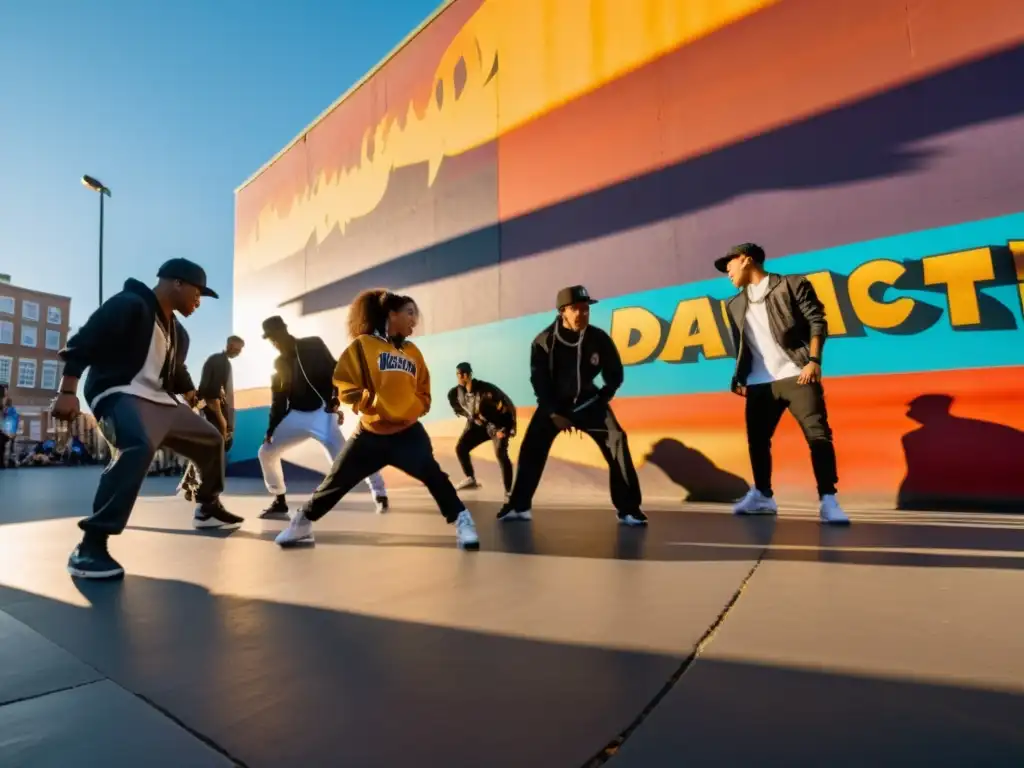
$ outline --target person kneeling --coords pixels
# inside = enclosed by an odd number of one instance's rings
[[[336,458],[328,475],[275,541],[282,546],[314,542],[312,524],[323,517],[357,484],[387,466],[393,466],[426,485],[448,523],[454,524],[459,548],[479,549],[479,542],[473,518],[463,505],[451,481],[435,459],[430,439],[419,419],[428,412],[431,404],[429,371],[418,348],[408,340],[420,317],[414,299],[382,290],[368,290],[358,296],[349,309],[348,326],[352,341],[339,358],[334,374],[340,401],[351,406],[360,419],[356,430]]]

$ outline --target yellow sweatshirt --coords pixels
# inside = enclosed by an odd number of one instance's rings
[[[418,347],[406,340],[399,349],[393,343],[377,336],[363,335],[356,338],[341,354],[334,372],[334,379],[341,402],[351,405],[360,418],[363,428],[375,433],[388,434],[398,432],[410,426],[429,411],[431,403],[429,372]]]

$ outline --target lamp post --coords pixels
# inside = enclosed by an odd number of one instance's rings
[[[81,180],[83,185],[99,194],[100,205],[99,224],[99,259],[98,263],[99,275],[99,304],[102,305],[103,301],[103,238],[104,216],[104,197],[111,197],[111,190],[98,180],[88,175],[83,175]]]

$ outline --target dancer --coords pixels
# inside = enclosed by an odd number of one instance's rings
[[[621,525],[647,526],[648,518],[641,510],[641,491],[625,433],[610,408],[610,402],[624,380],[623,364],[614,343],[606,332],[590,324],[590,306],[595,303],[584,286],[577,285],[559,290],[556,301],[558,318],[534,339],[531,349],[531,380],[538,403],[522,442],[517,473],[510,497],[496,517],[503,521],[532,519],[531,505],[553,442],[560,432],[574,428],[589,435],[597,444],[608,465],[611,497]],[[599,389],[593,382],[599,372],[605,385]]]
[[[782,415],[788,409],[797,420],[808,443],[820,501],[819,513],[822,523],[849,524],[849,520],[836,499],[837,463],[821,379],[821,359],[827,331],[824,307],[808,279],[798,275],[782,276],[764,271],[765,251],[753,242],[736,246],[714,262],[717,269],[726,274],[740,292],[726,304],[737,360],[731,390],[746,398],[745,417],[749,452],[755,485],[734,507],[735,514],[774,514],[778,511],[771,485],[772,466],[771,441]]]
[[[108,537],[123,532],[156,451],[164,446],[196,463],[201,478],[193,521],[194,528],[237,529],[243,519],[225,510],[219,499],[224,487],[224,447],[221,433],[176,396],[182,395],[191,403],[195,397],[194,386],[185,364],[189,342],[188,335],[173,313],[189,316],[199,307],[202,295],[217,299],[217,294],[207,287],[205,270],[193,262],[179,258],[164,263],[158,271],[158,284],[152,289],[134,279],[127,280],[122,291],[109,298],[67,342],[60,355],[66,366],[51,411],[56,418],[70,422],[81,412],[77,392],[79,376],[89,368],[83,391],[103,435],[112,447],[112,460],[103,473],[94,499],[92,515],[78,523],[85,535],[68,560],[68,571],[76,577],[100,579],[122,576],[125,571],[108,553]]]
[[[313,438],[323,446],[332,465],[346,443],[340,426],[343,420],[336,388],[332,380],[335,366],[334,356],[320,337],[295,338],[288,331],[287,326],[281,317],[274,315],[263,322],[264,335],[280,353],[274,364],[275,372],[272,378],[272,401],[267,432],[258,455],[266,487],[275,497],[271,505],[260,514],[263,519],[288,515],[286,488],[281,458],[284,452],[307,439]],[[385,484],[379,473],[375,472],[366,478],[379,514],[386,513],[389,507]]]
[[[478,488],[479,484],[476,480],[470,453],[474,449],[489,439],[492,443],[501,471],[507,500],[512,485],[513,469],[508,453],[509,439],[516,435],[516,411],[513,402],[502,390],[486,381],[474,378],[469,362],[461,362],[456,368],[457,385],[448,392],[449,402],[456,416],[466,418],[466,424],[456,446],[455,451],[466,478],[456,486],[457,490]]]
[[[199,411],[209,422],[218,428],[224,438],[225,452],[229,452],[233,442],[234,422],[234,398],[232,366],[230,361],[240,355],[244,347],[244,340],[233,335],[227,338],[225,349],[210,356],[204,364],[197,394],[198,399],[203,403]],[[194,462],[189,462],[178,489],[179,492],[184,491],[185,500],[192,501],[199,484],[198,473]]]
[[[334,373],[340,399],[360,415],[359,425],[334,462],[332,470],[275,541],[282,546],[313,542],[312,523],[325,516],[358,482],[388,465],[396,468],[425,484],[448,523],[455,525],[457,546],[467,549],[480,548],[473,518],[463,505],[447,474],[441,469],[434,456],[430,439],[419,419],[429,411],[431,401],[429,371],[418,348],[408,340],[418,322],[418,308],[412,298],[381,290],[368,290],[359,295],[349,308],[348,327],[352,342],[341,355]]]

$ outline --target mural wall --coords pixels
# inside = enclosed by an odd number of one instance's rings
[[[524,426],[534,402],[528,380],[528,343],[553,317],[554,295],[560,286],[582,282],[599,299],[591,319],[611,332],[628,367],[615,409],[630,435],[646,496],[719,500],[741,495],[750,479],[740,398],[727,392],[733,360],[721,302],[734,291],[711,263],[733,244],[754,239],[768,251],[770,270],[808,275],[825,301],[832,335],[825,352],[826,391],[837,442],[841,495],[850,503],[910,508],[1024,506],[1024,88],[1024,4],[1013,0],[628,0],[454,0],[364,83],[236,194],[235,332],[253,340],[235,366],[241,412],[231,466],[250,472],[266,426],[272,349],[259,338],[262,318],[281,313],[297,335],[320,335],[340,354],[348,303],[365,287],[387,287],[413,294],[424,312],[418,342],[432,370],[435,406],[426,421],[446,469],[459,476],[451,452],[461,427],[445,402],[461,360],[514,397]],[[607,478],[596,447],[575,436],[559,437],[541,492],[603,491]],[[809,458],[796,426],[787,418],[775,442],[776,492],[788,500],[814,498]],[[498,474],[485,446],[473,457],[485,482],[498,488]],[[324,458],[308,454],[314,468],[326,470]]]

